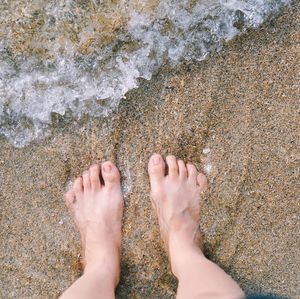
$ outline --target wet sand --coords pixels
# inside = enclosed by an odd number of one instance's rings
[[[251,31],[227,44],[223,51],[202,62],[184,66],[177,71],[165,69],[149,82],[143,82],[139,89],[130,92],[122,102],[117,112],[108,119],[83,120],[73,124],[66,125],[59,121],[50,138],[21,149],[14,148],[3,139],[0,140],[1,260],[1,298],[55,298],[80,274],[78,235],[63,202],[63,195],[68,184],[92,163],[112,159],[119,164],[122,175],[126,205],[124,219],[122,277],[117,292],[117,298],[174,298],[176,281],[171,274],[166,257],[161,246],[156,220],[149,201],[149,185],[146,169],[147,161],[153,152],[159,152],[165,155],[171,153],[195,164],[206,172],[210,181],[210,190],[202,201],[201,229],[205,237],[205,253],[237,280],[247,293],[256,292],[272,293],[299,299],[299,254],[300,205],[299,198],[299,105],[299,17],[300,5],[295,2],[291,8],[285,9],[279,17],[256,30]]]

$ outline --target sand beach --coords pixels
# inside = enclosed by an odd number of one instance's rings
[[[93,163],[111,159],[116,162],[121,171],[125,201],[122,252],[122,275],[116,298],[175,298],[176,281],[172,275],[160,239],[155,215],[151,208],[147,170],[147,162],[152,153],[171,154],[194,163],[208,175],[210,187],[202,202],[200,228],[205,237],[205,254],[235,278],[247,293],[258,292],[271,293],[295,299],[299,297],[300,250],[299,151],[299,120],[300,6],[297,0],[290,7],[283,9],[278,17],[226,44],[222,51],[201,62],[185,64],[179,68],[164,67],[151,81],[142,80],[139,88],[128,92],[116,111],[107,118],[91,118],[87,116],[78,121],[58,119],[49,137],[22,148],[16,148],[3,138],[0,139],[0,232],[1,298],[55,298],[80,275],[79,250],[79,236],[64,204],[63,195],[72,180]]]

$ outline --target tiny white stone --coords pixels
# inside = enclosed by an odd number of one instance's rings
[[[206,164],[204,167],[205,172],[208,174],[211,172],[212,166],[211,164]]]
[[[63,223],[63,220],[60,220],[59,223],[59,225],[63,225],[64,221]]]
[[[203,154],[205,154],[205,155],[209,153],[210,153],[210,149],[208,148],[204,148],[203,150]]]

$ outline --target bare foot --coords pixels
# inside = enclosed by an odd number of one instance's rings
[[[121,223],[122,219],[124,205],[120,182],[120,175],[116,166],[111,161],[103,162],[101,166],[97,164],[91,166],[89,170],[84,172],[82,176],[76,179],[72,189],[65,194],[66,205],[72,213],[81,235],[83,256],[84,272],[89,271],[93,271],[97,268],[108,273],[116,286],[119,280],[120,268]],[[100,176],[103,178],[104,184],[101,185]]]
[[[200,201],[200,193],[205,191],[207,187],[207,180],[204,174],[198,172],[195,166],[191,164],[186,165],[182,160],[178,160],[173,156],[167,156],[166,160],[168,167],[168,175],[165,175],[165,163],[161,155],[155,154],[150,158],[148,169],[150,178],[152,202],[157,213],[162,238],[166,246],[171,262],[173,273],[176,267],[173,262],[176,258],[178,247],[177,245],[184,246],[198,250],[201,245],[201,237],[199,231]]]

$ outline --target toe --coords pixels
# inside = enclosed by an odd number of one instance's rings
[[[177,178],[178,176],[178,166],[176,157],[172,155],[170,155],[166,157],[166,159],[168,167],[168,176],[171,178]]]
[[[205,192],[206,191],[208,187],[208,183],[207,179],[205,175],[201,173],[199,173],[197,177],[197,183],[200,187],[200,191],[203,192]]]
[[[182,178],[187,178],[187,169],[185,164],[184,161],[180,160],[179,159],[177,163],[178,163],[179,172],[179,176]]]
[[[80,198],[82,196],[83,190],[83,181],[82,177],[80,177],[76,179],[73,185],[73,190],[75,194],[76,197]]]
[[[92,191],[99,191],[101,187],[100,178],[100,166],[99,164],[95,164],[90,167],[89,172],[91,187]]]
[[[65,197],[66,205],[68,206],[74,202],[75,200],[75,194],[73,190],[69,190],[65,195]]]
[[[187,165],[188,175],[188,179],[191,183],[196,184],[197,181],[196,180],[198,172],[196,168],[193,164],[189,163]]]
[[[69,190],[65,195],[65,202],[67,207],[70,208],[71,208],[75,200],[75,194],[73,190]]]
[[[89,191],[91,187],[90,176],[89,171],[84,171],[82,176],[83,180],[83,187],[85,191]]]
[[[150,178],[150,182],[159,181],[165,176],[165,164],[163,159],[161,155],[157,154],[153,154],[150,159],[148,165],[148,171]]]
[[[105,188],[109,188],[120,187],[120,175],[119,171],[115,165],[111,161],[107,161],[103,163],[102,164],[101,168],[101,172],[104,182]]]

